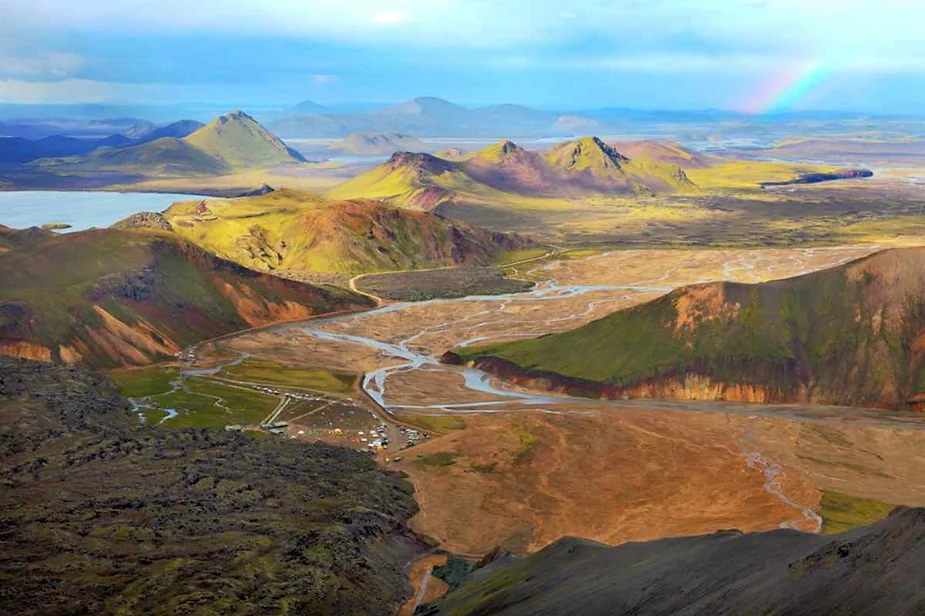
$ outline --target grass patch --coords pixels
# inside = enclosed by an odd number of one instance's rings
[[[127,397],[137,398],[155,395],[170,391],[171,387],[170,383],[178,378],[179,372],[177,368],[167,368],[160,366],[150,366],[143,368],[124,368],[111,371],[109,375],[118,388],[121,394]]]
[[[479,473],[486,474],[494,472],[497,466],[497,462],[493,462],[486,464],[476,464],[469,466],[472,470]]]
[[[419,429],[436,434],[444,434],[453,430],[461,430],[466,428],[467,424],[461,419],[457,417],[449,415],[417,415],[400,413],[395,415],[399,421]]]
[[[239,364],[223,368],[219,376],[230,379],[276,386],[318,390],[335,393],[351,393],[357,381],[357,375],[349,373],[342,373],[323,370],[305,369],[286,366],[277,362],[254,360],[249,359]]]
[[[496,265],[502,266],[530,259],[535,259],[546,254],[548,249],[544,247],[537,247],[524,249],[505,251],[498,255],[492,262]]]
[[[438,452],[436,453],[422,456],[414,461],[415,465],[422,467],[447,467],[456,464],[456,460],[461,454],[454,452]]]
[[[533,453],[542,442],[540,438],[531,434],[522,428],[514,428],[513,431],[518,440],[518,447],[514,454],[515,461],[519,461],[527,458]]]
[[[857,497],[830,491],[825,491],[821,500],[821,515],[823,519],[822,534],[834,534],[844,532],[862,526],[867,525],[886,518],[895,506],[881,501]]]
[[[279,400],[275,397],[230,386],[198,377],[186,380],[186,389],[151,397],[150,402],[163,409],[173,409],[179,412],[177,416],[164,421],[163,425],[178,428],[190,427],[205,428],[222,428],[228,425],[239,424],[247,425],[260,423],[277,405]]]

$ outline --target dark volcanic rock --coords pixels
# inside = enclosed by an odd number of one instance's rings
[[[406,523],[417,511],[410,484],[400,475],[381,471],[368,455],[343,448],[213,430],[180,430],[142,426],[107,378],[79,369],[0,357],[0,515],[3,547],[0,562],[0,614],[37,615],[92,614],[355,614],[392,614],[396,605],[412,593],[403,568],[424,546]]]
[[[241,193],[236,197],[244,197],[259,196],[275,192],[276,189],[265,183],[261,186],[253,190]]]
[[[869,178],[873,176],[873,171],[866,169],[846,169],[828,173],[813,173],[805,174],[797,178],[790,180],[778,182],[766,182],[761,184],[762,187],[769,187],[793,185],[806,184],[811,184],[844,179]]]
[[[839,535],[822,536],[786,530],[747,534],[732,530],[704,536],[635,543],[614,547],[575,538],[564,538],[533,555],[499,561],[473,573],[462,587],[420,611],[425,614],[480,614],[529,615],[580,614],[589,616],[617,614],[651,615],[800,614],[866,615],[871,614],[911,615],[925,613],[925,567],[925,510],[899,507],[886,520]]]

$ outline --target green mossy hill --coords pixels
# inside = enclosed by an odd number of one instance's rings
[[[532,246],[532,242],[518,235],[498,233],[452,221],[432,213],[396,208],[379,202],[359,201],[331,202],[310,194],[285,189],[254,197],[177,203],[164,214],[177,233],[223,257],[256,269],[296,274],[310,272],[361,273],[415,269],[465,264],[486,265],[505,252]]]
[[[95,172],[128,173],[153,177],[176,176],[206,176],[227,174],[240,169],[271,167],[283,164],[306,162],[303,157],[245,113],[237,111],[219,117],[184,137],[166,136],[139,144],[120,148],[101,148],[85,156],[55,159],[42,159],[32,162],[31,166],[58,172],[69,171],[79,173]]]
[[[368,298],[334,287],[319,287],[262,274],[210,254],[193,244],[163,231],[104,229],[65,234],[0,252],[0,353],[36,359],[100,367],[145,363],[173,354],[185,346],[204,339],[271,322],[370,306]]]
[[[232,168],[265,167],[294,162],[306,162],[302,156],[247,114],[239,110],[219,117],[183,139],[185,142],[212,157],[223,161]]]
[[[0,357],[0,517],[4,526],[0,612],[25,616],[77,614],[389,614],[412,592],[403,568],[423,547],[406,523],[417,510],[408,481],[380,470],[368,455],[343,448],[213,430],[143,427],[107,379],[78,369]]]
[[[838,535],[821,535],[785,530],[745,534],[738,531],[722,531],[709,535],[630,543],[615,547],[576,538],[563,538],[536,553],[521,557],[502,555],[469,573],[461,566],[462,584],[439,600],[421,607],[416,614],[430,616],[577,614],[596,616],[615,614],[692,616],[706,614],[726,615],[817,614],[890,614],[910,616],[922,613],[922,588],[925,583],[925,509],[899,507],[884,520]]]
[[[681,288],[655,301],[613,314],[571,331],[518,342],[459,349],[459,359],[514,378],[528,378],[597,397],[678,395],[678,384],[690,383],[689,376],[701,378],[679,397],[724,397],[751,400],[749,392],[759,391],[755,399],[771,401],[806,401],[839,404],[921,408],[925,398],[925,248],[910,248],[890,250],[832,269],[795,278],[753,285],[714,283]],[[720,386],[718,393],[710,394],[712,386]]]

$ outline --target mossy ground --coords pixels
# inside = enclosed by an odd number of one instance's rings
[[[332,393],[347,394],[354,390],[358,379],[356,374],[319,370],[299,368],[284,365],[277,362],[249,359],[241,363],[223,368],[218,375],[221,378],[257,384],[315,390]]]
[[[823,519],[822,534],[837,534],[884,519],[894,509],[893,505],[876,500],[857,497],[833,491],[825,491],[820,502],[821,507],[820,514]]]

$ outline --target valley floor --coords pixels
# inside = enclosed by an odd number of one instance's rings
[[[387,304],[364,313],[278,326],[228,338],[199,347],[197,363],[247,354],[250,358],[309,368],[363,374],[362,388],[371,401],[397,421],[433,434],[407,450],[381,454],[384,463],[411,475],[422,511],[411,521],[417,530],[438,540],[442,549],[478,557],[499,544],[516,552],[534,551],[567,534],[613,543],[711,532],[720,528],[764,530],[785,526],[815,532],[822,530],[834,494],[895,504],[925,505],[925,453],[920,446],[925,415],[826,407],[767,406],[742,403],[633,401],[602,402],[514,390],[471,368],[440,364],[438,358],[447,349],[476,342],[506,340],[569,329],[689,283],[723,279],[751,282],[787,277],[838,265],[878,250],[876,244],[820,248],[747,250],[630,250],[592,253],[568,252],[520,266],[514,274],[537,282],[533,291],[506,295]],[[290,425],[290,436],[315,439]]]

